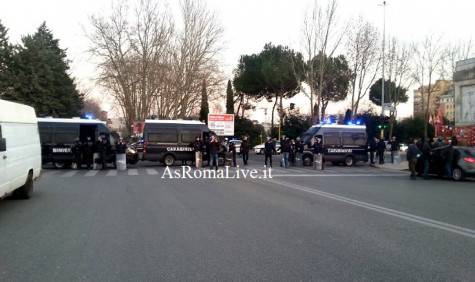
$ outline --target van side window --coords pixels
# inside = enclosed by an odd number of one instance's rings
[[[172,129],[164,129],[159,132],[161,133],[148,133],[148,141],[154,143],[177,143],[178,141],[178,136],[176,130]]]
[[[343,145],[347,145],[364,146],[366,143],[366,135],[365,133],[349,132],[342,132],[342,139]]]
[[[340,144],[340,134],[337,132],[325,132],[324,135],[324,145],[335,146],[339,146]]]
[[[78,138],[79,134],[79,126],[57,126],[55,130],[54,139],[54,143],[59,144],[72,144]]]
[[[195,141],[196,137],[200,136],[201,138],[201,131],[182,131],[181,134],[181,142],[185,144],[187,144],[191,143]]]

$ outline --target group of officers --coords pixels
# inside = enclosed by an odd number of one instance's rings
[[[101,135],[94,143],[91,137],[87,137],[83,143],[80,139],[76,139],[72,148],[73,158],[73,162],[77,169],[81,169],[84,164],[88,168],[86,169],[91,169],[94,163],[101,164],[101,169],[106,169],[108,161],[112,161],[114,169],[116,166],[115,158],[116,154],[125,154],[127,147],[122,138],[119,138],[118,142],[113,147],[108,139],[105,135]]]
[[[224,159],[225,163],[230,162],[233,167],[237,167],[237,150],[235,142],[231,141],[226,138],[221,143],[216,135],[212,135],[202,140],[200,136],[197,136],[195,140],[191,145],[195,154],[195,164],[196,168],[200,168],[204,166],[214,167],[217,171],[219,164],[219,160],[220,156]],[[242,140],[239,153],[242,157],[243,161],[243,165],[247,165],[249,156],[250,145],[247,136],[244,136]],[[203,164],[205,160],[207,164]]]
[[[295,166],[301,162],[305,147],[304,144],[298,136],[296,139],[290,139],[289,137],[283,136],[280,141],[281,159],[280,164],[282,168],[287,168],[291,165]],[[323,146],[321,136],[315,136],[315,137],[310,147],[313,152],[314,158],[314,167],[317,169],[323,169],[323,151],[324,153]],[[272,156],[277,153],[276,145],[277,141],[269,137],[268,136],[264,146],[264,161],[266,168],[268,165],[272,168]]]

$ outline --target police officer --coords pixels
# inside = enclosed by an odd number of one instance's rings
[[[324,159],[323,155],[324,151],[323,149],[323,145],[320,138],[317,136],[316,135],[315,140],[312,146],[314,158],[314,169],[324,170]]]
[[[99,155],[101,163],[101,169],[105,169],[106,167],[106,156],[107,144],[104,137],[102,136],[101,135],[98,139],[98,140],[96,143],[96,151]]]
[[[240,152],[242,156],[243,160],[243,164],[246,165],[247,165],[248,160],[249,156],[249,152],[250,148],[247,136],[244,136],[241,145]]]
[[[272,156],[276,151],[275,146],[275,142],[269,137],[267,137],[267,140],[264,145],[265,164],[266,167],[269,159],[269,164],[271,168],[272,166]]]
[[[377,137],[373,137],[375,138],[370,138],[368,143],[368,147],[370,154],[370,165],[373,166],[375,165],[374,157],[377,146],[377,141],[378,141]]]
[[[384,155],[386,148],[386,144],[383,139],[382,137],[377,144],[377,150],[379,158],[379,164],[382,165],[384,164]]]
[[[91,137],[87,137],[87,141],[82,144],[82,154],[87,167],[87,169],[91,169],[91,166],[93,161],[94,145],[91,139]]]
[[[231,153],[232,159],[232,166],[235,167],[237,166],[236,161],[236,147],[234,142],[229,142],[229,152]]]
[[[210,148],[210,155],[212,162],[212,164],[215,168],[216,171],[218,169],[219,159],[219,154],[221,147],[221,145],[218,139],[214,134],[211,138],[209,146]]]
[[[298,136],[295,143],[295,159],[297,164],[299,163],[302,157],[304,149],[304,145]]]
[[[193,149],[195,153],[195,166],[197,169],[201,168],[202,164],[202,155],[203,143],[200,136],[197,136],[193,144]]]
[[[76,139],[72,148],[72,150],[74,157],[74,163],[76,164],[76,168],[79,169],[81,169],[82,163],[82,157],[83,159],[82,152],[82,144],[80,140],[78,139]]]

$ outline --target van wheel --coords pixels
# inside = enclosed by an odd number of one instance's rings
[[[344,162],[347,167],[350,167],[354,165],[354,158],[351,156],[346,156]]]
[[[13,192],[13,197],[19,199],[28,199],[30,198],[33,191],[33,173],[31,170],[28,175],[27,179],[24,185],[20,187]]]
[[[67,165],[63,162],[53,162],[53,166],[57,169],[64,169],[66,166]]]
[[[164,164],[167,166],[171,166],[173,165],[175,161],[175,157],[172,155],[166,155],[164,159]]]
[[[464,174],[461,168],[457,167],[453,169],[452,174],[452,179],[456,181],[460,181],[464,179]]]
[[[306,166],[311,166],[313,162],[313,158],[311,156],[307,155],[303,157],[303,165]]]

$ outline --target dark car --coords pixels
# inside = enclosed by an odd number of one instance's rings
[[[454,146],[453,149],[452,174],[451,177],[454,180],[458,181],[462,180],[466,177],[475,177],[475,149],[471,147],[464,147]],[[429,174],[436,175],[442,177],[446,175],[445,164],[445,156],[450,146],[441,146],[443,147],[438,147],[431,150],[430,165]],[[421,173],[423,168],[421,167],[418,172]]]

